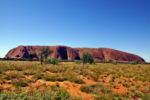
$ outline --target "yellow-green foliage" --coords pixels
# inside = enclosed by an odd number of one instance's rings
[[[144,98],[149,98],[150,85],[146,85],[150,83],[150,65],[148,64],[119,64],[121,63],[115,64],[107,63],[87,64],[85,65],[73,62],[61,62],[61,63],[57,65],[53,65],[45,64],[47,65],[42,65],[38,62],[20,61],[0,61],[0,83],[2,84],[6,82],[11,80],[12,87],[18,89],[23,89],[29,86],[33,83],[40,79],[45,81],[56,82],[71,81],[69,82],[75,83],[80,85],[85,84],[83,77],[98,83],[98,85],[93,85],[81,87],[81,91],[88,93],[94,94],[96,95],[96,99],[104,99],[109,97],[107,96],[112,96],[112,98],[119,99],[124,97],[125,98],[133,98],[137,97]],[[111,91],[111,88],[119,86],[117,85],[119,84],[123,84],[121,85],[127,88],[128,88],[128,92],[126,94],[122,95],[117,94],[113,94],[113,91]],[[111,78],[109,81],[109,87],[106,87],[102,82],[102,77],[106,77],[107,76],[111,76]],[[64,93],[60,94],[62,93],[58,94],[62,96],[67,96],[67,99],[71,97],[67,94],[68,92],[61,91]],[[2,92],[2,94],[0,94],[1,98],[9,96],[9,95]],[[27,93],[25,93],[26,96],[30,95]],[[34,95],[38,95],[41,93],[36,93],[38,94],[34,94]],[[20,93],[19,94],[24,96],[24,94]],[[101,94],[106,94],[104,95],[99,95]],[[3,90],[1,89],[0,89],[1,92]],[[138,83],[136,82],[141,81]],[[44,95],[48,96],[47,94]],[[15,96],[17,95],[12,95]],[[28,98],[31,96],[27,97]]]

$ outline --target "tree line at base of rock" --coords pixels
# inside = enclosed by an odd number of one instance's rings
[[[43,48],[42,48],[40,53],[39,56],[41,64],[54,64],[54,65],[59,63],[59,60],[57,59],[47,57],[51,54],[52,54],[52,51],[47,47]],[[82,54],[81,60],[83,64],[94,64],[94,59],[90,53],[85,52],[85,53]]]
[[[53,58],[49,58],[48,56],[53,53],[52,52],[48,47],[44,47],[46,48],[42,48],[40,53],[39,56],[41,64],[54,64],[55,65],[59,63],[60,61],[60,60]],[[81,57],[81,60],[80,61],[76,61],[76,63],[90,64],[94,64],[97,62],[95,62],[93,57],[90,53],[86,52],[84,52]],[[100,61],[103,63],[109,63],[116,64],[121,63],[134,64],[138,64],[140,63],[136,61],[128,62],[119,62],[116,60],[111,60],[109,61]]]

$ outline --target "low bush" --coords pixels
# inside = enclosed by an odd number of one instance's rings
[[[43,79],[47,81],[60,81],[60,82],[68,80],[67,79],[67,77],[65,77],[57,75],[53,75],[51,76],[44,76]]]
[[[133,61],[129,63],[135,65],[138,64],[140,63],[138,61]]]
[[[68,80],[68,77],[67,76],[63,76],[58,74],[54,75],[44,74],[42,73],[40,73],[33,76],[34,81],[35,80],[42,79],[46,81],[51,81],[56,82],[57,81],[62,82]]]
[[[22,73],[25,75],[33,75],[37,73],[36,71],[32,70],[26,70]]]
[[[24,77],[22,73],[17,71],[9,71],[5,73],[5,77],[3,77],[7,80],[17,79],[22,78]]]
[[[45,74],[41,73],[36,73],[33,77],[34,80],[44,79],[43,78]]]
[[[79,60],[76,60],[75,62],[76,64],[80,64],[83,63]]]
[[[60,60],[56,59],[51,58],[50,60],[49,58],[46,62],[46,64],[51,64],[56,65],[60,62],[58,61]]]
[[[108,63],[111,63],[117,65],[119,62],[116,60],[109,60]]]
[[[56,90],[48,91],[40,92],[36,91],[38,92],[31,92],[33,93],[28,92],[24,92],[22,91],[18,93],[19,92],[13,92],[15,93],[11,92],[12,93],[6,92],[0,93],[0,100],[74,100],[69,94],[66,90],[62,89],[58,89]],[[76,98],[75,100],[77,100]]]
[[[100,84],[94,84],[96,85],[87,86],[83,86],[80,88],[82,92],[90,93],[93,94],[97,94],[101,93],[108,94],[112,92],[111,89],[108,88]]]
[[[17,88],[21,87],[25,87],[29,85],[28,84],[32,82],[31,80],[23,79],[17,79],[19,80],[15,79],[17,80],[12,80],[12,84]]]
[[[143,95],[142,99],[145,100],[150,100],[150,95],[146,94],[144,95]]]
[[[84,84],[85,83],[82,79],[78,78],[73,78],[73,77],[69,79],[69,81],[79,84]]]

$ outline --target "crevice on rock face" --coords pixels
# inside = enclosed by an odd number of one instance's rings
[[[59,58],[62,60],[68,60],[67,49],[66,47],[59,47],[57,50],[58,55],[59,53]]]

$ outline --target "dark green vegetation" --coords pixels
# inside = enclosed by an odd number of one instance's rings
[[[59,64],[59,60],[58,59],[50,58],[52,59],[48,59],[46,63],[47,64],[51,64],[55,65]]]
[[[59,60],[57,59],[47,57],[53,52],[47,47],[43,48],[42,48],[40,53],[39,56],[41,64],[50,64],[57,65],[59,62]]]
[[[91,54],[87,53],[83,53],[81,59],[83,64],[93,64],[94,62],[94,60]]]
[[[53,52],[47,47],[43,48],[42,48],[39,55],[40,60],[41,64],[46,63],[48,59],[48,56]]]
[[[44,64],[42,65],[38,62],[11,61],[0,61],[0,100],[11,100],[9,99],[22,100],[76,100],[84,98],[85,94],[89,97],[92,96],[92,100],[94,99],[99,100],[127,100],[132,99],[134,100],[140,98],[144,100],[149,100],[150,98],[150,64],[121,64],[119,63],[115,64],[107,63],[87,64],[83,66],[83,64],[72,62],[61,62],[57,65],[49,64]],[[77,95],[73,95],[72,91],[78,94]]]

